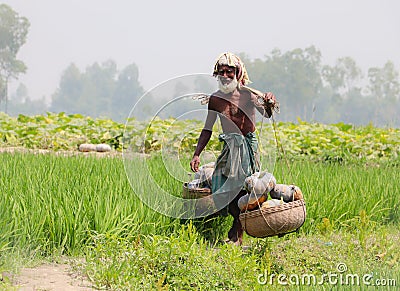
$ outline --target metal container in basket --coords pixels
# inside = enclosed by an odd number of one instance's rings
[[[247,234],[253,237],[261,238],[286,234],[298,230],[304,223],[306,216],[306,208],[304,199],[294,201],[273,207],[261,208],[254,210],[245,212],[240,214],[239,218],[242,225]]]

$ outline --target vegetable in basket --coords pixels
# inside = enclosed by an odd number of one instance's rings
[[[303,199],[302,191],[301,190],[298,186],[294,185],[276,184],[274,188],[270,191],[270,194],[271,198],[276,199],[280,199],[282,198],[284,202],[289,202],[298,200]]]

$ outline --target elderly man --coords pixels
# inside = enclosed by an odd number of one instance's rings
[[[219,140],[224,143],[222,151],[216,162],[212,180],[212,189],[213,197],[216,207],[226,214],[231,214],[234,219],[233,224],[228,233],[228,241],[237,245],[242,245],[243,230],[239,218],[240,211],[237,204],[239,198],[247,193],[242,189],[245,178],[258,170],[257,150],[258,146],[255,134],[255,113],[256,109],[262,114],[269,118],[276,103],[275,95],[270,92],[257,97],[246,85],[250,82],[245,66],[238,56],[228,52],[219,56],[214,67],[213,75],[218,79],[219,90],[211,95],[208,104],[208,112],[204,127],[201,133],[192,159],[190,163],[192,171],[197,172],[199,168],[201,153],[211,138],[213,126],[219,116],[223,133],[219,135]],[[258,102],[261,96],[264,102]]]

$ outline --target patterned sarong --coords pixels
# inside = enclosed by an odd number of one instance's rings
[[[219,140],[224,143],[222,151],[217,159],[214,172],[212,178],[212,192],[215,205],[218,210],[222,210],[221,213],[227,215],[227,206],[239,193],[242,189],[245,178],[249,176],[258,170],[258,163],[256,155],[258,146],[258,142],[254,133],[250,132],[245,136],[236,133],[222,134],[219,135]]]

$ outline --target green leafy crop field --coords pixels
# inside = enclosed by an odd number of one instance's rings
[[[94,119],[77,114],[69,115],[63,113],[55,114],[49,113],[45,115],[30,116],[20,115],[16,118],[3,114],[0,115],[0,146],[7,147],[23,147],[37,149],[66,150],[76,150],[80,143],[106,143],[119,151],[128,148],[134,151],[149,153],[157,151],[166,146],[176,151],[193,152],[200,132],[203,125],[201,121],[194,120],[156,119],[149,121],[128,120],[126,124],[118,123],[108,119]],[[341,123],[329,125],[317,123],[309,123],[299,120],[298,124],[278,122],[274,127],[268,120],[257,126],[260,141],[264,155],[276,147],[275,135],[285,155],[296,158],[303,157],[316,160],[387,160],[398,159],[400,152],[400,129],[394,128],[376,128],[371,125],[358,127]],[[216,133],[214,134],[209,144],[209,150],[218,150],[220,146]]]

